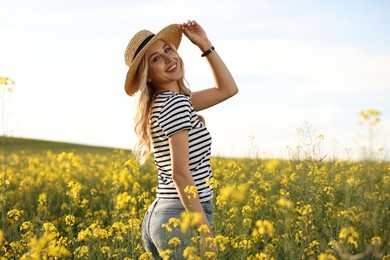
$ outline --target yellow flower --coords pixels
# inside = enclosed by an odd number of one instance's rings
[[[251,215],[253,212],[252,208],[250,206],[246,205],[245,205],[242,210],[242,212],[243,216],[247,216],[247,217],[251,216]]]
[[[101,248],[101,252],[105,255],[106,255],[110,252],[110,248],[108,246],[104,246]]]
[[[4,241],[4,235],[2,230],[0,230],[0,246],[2,246]]]
[[[181,221],[177,218],[170,218],[169,221],[170,226],[171,224],[175,227],[178,227],[181,223]]]
[[[347,228],[342,228],[339,235],[339,238],[341,242],[342,243],[346,242],[352,245],[356,248],[358,247],[356,240],[359,239],[359,235],[352,226]]]
[[[192,260],[192,259],[196,259],[196,257],[197,249],[195,247],[191,246],[187,246],[183,252],[183,256],[187,259]]]
[[[86,228],[88,229],[82,230],[80,231],[77,236],[77,240],[75,240],[79,242],[90,239],[92,237],[92,233],[90,229],[91,228]]]
[[[196,198],[197,196],[197,190],[196,186],[186,186],[184,190],[185,193],[187,194],[188,198]]]
[[[20,231],[25,231],[23,230],[28,231],[32,231],[33,229],[33,224],[31,222],[27,221],[25,223],[24,221],[20,227]]]
[[[219,195],[218,197],[222,199],[222,200],[226,202],[235,191],[235,187],[232,185],[224,187],[220,190]]]
[[[47,195],[46,193],[43,193],[39,194],[38,200],[39,206],[43,207],[47,205]]]
[[[216,257],[216,253],[214,252],[207,252],[204,254],[204,258],[207,260],[210,260],[208,259],[212,260],[217,259]]]
[[[160,256],[163,260],[167,260],[170,259],[170,255],[172,254],[172,250],[168,249],[167,249],[163,251],[162,250],[159,254]]]
[[[112,234],[119,235],[125,233],[126,233],[127,229],[127,227],[124,223],[119,221],[120,222],[115,222],[111,225],[110,232]]]
[[[229,237],[226,237],[222,235],[218,235],[214,238],[216,245],[217,245],[220,252],[224,252],[226,248],[225,245],[229,243]]]
[[[266,163],[265,168],[267,171],[272,173],[277,169],[280,164],[280,161],[277,159],[272,159],[270,160]]]
[[[175,228],[181,225],[181,221],[179,219],[175,218],[170,218],[168,222],[169,223],[166,223],[162,224],[162,227],[166,229],[167,232],[172,232],[172,228],[171,226],[175,227]]]
[[[84,245],[83,246],[77,247],[75,251],[75,256],[78,258],[85,259],[89,257],[89,250],[88,246]]]
[[[361,116],[364,121],[367,121],[370,127],[374,127],[378,124],[380,123],[380,118],[381,112],[375,109],[366,109],[368,110],[364,110],[360,111],[359,115]]]
[[[267,235],[271,237],[275,236],[274,235],[274,226],[272,222],[268,220],[260,220],[256,221],[256,228],[253,230],[252,235],[252,236],[256,237],[260,235],[261,236]]]
[[[270,258],[267,254],[263,253],[258,253],[254,256],[250,256],[246,259],[251,260],[269,260]]]
[[[253,244],[252,240],[242,239],[244,240],[239,241],[239,242],[236,246],[239,248],[246,249],[250,249],[252,248],[252,244]]]
[[[198,232],[201,234],[205,234],[210,233],[210,228],[206,225],[205,224],[201,225],[198,229]]]
[[[250,218],[244,218],[243,221],[243,226],[248,228],[252,226],[252,219]]]
[[[75,223],[75,217],[72,215],[67,215],[65,218],[65,224],[68,226],[73,226]]]
[[[285,198],[282,198],[278,200],[277,203],[280,206],[284,208],[291,209],[293,207],[293,203],[289,200]]]
[[[7,86],[11,84],[14,85],[15,83],[13,80],[8,77],[0,77],[0,85],[5,85]]]
[[[293,172],[289,177],[291,181],[295,181],[298,177],[297,173],[295,172]]]
[[[175,247],[179,245],[180,245],[181,242],[179,238],[175,237],[174,237],[170,239],[168,243],[169,245],[173,245]]]
[[[382,241],[380,237],[378,236],[376,236],[371,239],[371,244],[376,247],[378,247],[382,245]]]
[[[42,229],[43,229],[45,233],[52,234],[56,235],[54,236],[59,236],[59,233],[57,229],[53,223],[49,222],[45,222],[43,225]]]
[[[69,189],[66,194],[70,198],[74,200],[80,199],[79,198],[79,194],[81,189],[81,185],[82,184],[71,181],[67,185]]]
[[[162,226],[162,228],[165,228],[167,232],[172,232],[172,229],[168,223],[163,223]]]
[[[209,186],[211,188],[217,188],[221,185],[220,184],[215,178],[207,178],[206,181],[206,186]]]
[[[202,217],[201,213],[193,212],[188,212],[184,211],[181,215],[181,225],[180,225],[182,233],[186,233],[189,229],[190,227],[194,227],[200,224]]]
[[[131,197],[127,192],[123,192],[123,193],[118,194],[116,198],[115,209],[122,209],[126,207],[129,203],[131,201]]]
[[[323,253],[318,256],[318,260],[336,260],[338,259],[334,256],[330,254],[327,254]]]
[[[152,254],[151,252],[147,252],[143,253],[141,256],[140,254],[139,260],[151,260],[153,259]]]
[[[22,210],[12,209],[7,212],[7,217],[12,220],[18,221],[22,216],[24,213],[24,211]]]

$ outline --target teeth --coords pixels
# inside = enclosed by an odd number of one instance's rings
[[[169,71],[169,72],[176,68],[177,65],[175,64],[167,70]]]

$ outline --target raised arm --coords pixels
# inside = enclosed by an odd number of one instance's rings
[[[214,87],[198,91],[192,92],[191,100],[194,108],[198,111],[211,107],[229,98],[238,93],[238,88],[233,77],[216,50],[215,50],[206,55],[205,57],[209,63],[214,77],[215,85]],[[182,30],[184,35],[204,53],[212,47],[212,44],[202,27],[194,21],[190,21],[187,23],[182,23]]]

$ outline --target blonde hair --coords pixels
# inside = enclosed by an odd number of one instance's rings
[[[155,92],[155,88],[147,83],[148,69],[148,62],[145,54],[140,63],[136,74],[136,78],[139,88],[135,95],[136,101],[136,112],[134,118],[135,125],[134,129],[138,139],[132,151],[135,156],[140,163],[144,163],[145,161],[150,155],[152,151],[152,141],[150,129],[150,120],[151,108],[153,103]],[[183,72],[182,78],[178,81],[181,94],[192,95],[190,90],[185,83],[184,74],[184,65],[182,60],[180,56],[179,57],[181,64],[181,68]],[[177,52],[175,48],[172,44],[169,44],[172,49]]]

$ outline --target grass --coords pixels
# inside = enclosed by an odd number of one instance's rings
[[[51,151],[55,153],[64,152],[89,153],[109,154],[116,150],[115,148],[95,146],[62,142],[51,141],[34,139],[9,137],[1,136],[0,141],[1,145],[0,152],[7,151],[7,153],[27,153],[31,154],[44,152]]]

